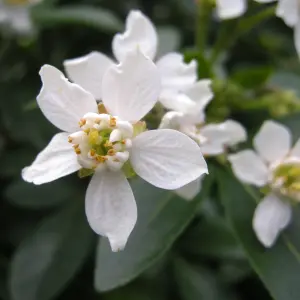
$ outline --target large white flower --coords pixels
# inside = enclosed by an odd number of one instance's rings
[[[244,14],[247,8],[247,0],[216,0],[216,8],[217,14],[220,19],[227,19],[236,18]]]
[[[29,10],[31,5],[41,0],[0,0],[0,24],[7,24],[17,32],[23,34],[29,33],[32,29],[32,23],[30,17],[30,12]]]
[[[125,167],[132,167],[136,174],[157,187],[167,189],[176,189],[194,180],[208,171],[206,163],[197,144],[185,135],[174,130],[157,130],[145,131],[139,134],[135,133],[137,122],[147,114],[155,104],[160,90],[160,84],[157,67],[137,49],[127,54],[119,65],[111,65],[103,76],[102,89],[102,97],[107,113],[98,113],[97,103],[93,95],[76,84],[69,82],[60,71],[53,67],[48,65],[43,66],[40,72],[43,86],[37,100],[40,108],[48,120],[64,132],[56,134],[45,149],[39,154],[31,166],[24,168],[22,174],[25,181],[41,184],[54,180],[83,168],[88,169],[94,173],[86,193],[86,214],[90,225],[96,233],[108,237],[113,251],[116,251],[124,247],[137,219],[137,209],[132,191],[123,171]]]
[[[292,149],[292,138],[289,129],[278,123],[271,121],[265,121],[260,130],[254,138],[254,147],[256,151],[250,150],[245,150],[228,157],[232,165],[233,171],[238,178],[245,183],[252,184],[258,187],[265,187],[269,191],[256,208],[253,220],[253,227],[256,234],[261,243],[267,247],[271,247],[279,234],[289,223],[291,218],[291,206],[289,200],[300,201],[300,139]]]
[[[278,0],[278,3],[276,13],[277,16],[283,19],[287,26],[294,28],[294,40],[296,49],[299,55],[300,55],[300,4],[299,0]],[[267,3],[274,2],[277,0],[255,0],[258,2],[263,3]]]
[[[227,148],[246,140],[246,132],[242,125],[237,122],[232,120],[228,120],[222,123],[216,123],[206,124],[204,110],[207,104],[209,103],[213,96],[210,86],[211,82],[210,80],[201,80],[192,88],[188,91],[188,95],[181,93],[174,101],[173,105],[176,109],[176,111],[170,111],[165,114],[161,121],[160,128],[171,128],[179,131],[187,135],[197,142],[204,156],[216,156],[226,152]],[[179,195],[187,200],[193,199],[201,190],[201,178],[197,178],[199,179],[176,191]]]
[[[133,49],[139,47],[144,54],[154,61],[158,46],[158,38],[155,26],[148,18],[139,11],[133,10],[128,15],[126,21],[126,28],[124,33],[119,33],[114,36],[112,43],[112,50],[117,61],[122,62],[127,53]],[[193,59],[189,64],[185,63],[183,55],[174,51],[163,56],[156,61],[162,86],[159,98],[160,101],[170,103],[174,96],[178,91],[182,91],[194,84],[197,80],[197,63]],[[103,53],[95,51],[80,58],[65,60],[64,65],[67,73],[70,79],[92,93],[97,100],[102,99],[103,92],[101,85],[101,79],[107,68],[115,62]]]

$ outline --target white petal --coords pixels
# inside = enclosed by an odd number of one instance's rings
[[[202,181],[202,177],[201,177],[176,190],[175,191],[179,196],[186,200],[191,200],[200,192],[201,188]]]
[[[300,158],[300,139],[298,139],[291,151],[290,154],[290,156],[296,157]]]
[[[120,34],[116,34],[113,39],[112,46],[115,57],[121,62],[122,62],[128,52],[133,50],[139,47],[142,52],[151,59],[154,59],[157,49],[157,33],[155,28],[151,21],[141,12],[137,10],[132,10],[129,14],[126,20],[126,28],[124,33]]]
[[[145,57],[139,49],[136,49],[129,53],[121,64],[111,66],[104,75],[102,84],[103,98],[103,102],[106,108],[111,114],[119,117],[125,121],[138,121],[148,113],[153,107],[157,101],[160,90],[160,81],[158,69],[150,59]]]
[[[239,17],[245,13],[247,6],[246,0],[217,0],[217,13],[220,19],[227,19]]]
[[[240,180],[246,183],[252,184],[258,186],[263,186],[267,183],[268,177],[268,170],[264,163],[261,159],[254,151],[250,150],[245,150],[229,156],[228,159],[232,165],[232,169],[236,177]]]
[[[216,156],[221,154],[225,152],[225,149],[224,144],[217,141],[210,141],[212,142],[207,142],[202,144],[200,141],[200,145],[201,151],[205,156]],[[201,137],[200,140],[201,142]]]
[[[289,151],[291,147],[291,134],[288,128],[281,124],[273,121],[265,121],[259,131],[253,139],[253,143],[256,150],[261,157],[268,162],[273,162],[277,160],[282,159]]]
[[[298,21],[294,29],[294,41],[296,50],[299,56],[300,56],[300,17],[299,17]]]
[[[22,170],[22,176],[25,181],[34,183],[38,185],[52,181],[72,173],[80,169],[81,168],[77,161],[76,155],[72,146],[68,141],[68,133],[57,133],[52,139],[45,149],[40,152],[32,164]]]
[[[197,63],[194,59],[190,63],[186,63],[185,64],[183,54],[172,52],[165,55],[158,60],[156,64],[161,74],[162,86],[163,89],[169,89],[179,91],[183,91],[189,87],[196,82],[197,78]]]
[[[199,147],[196,142],[195,142],[183,133],[169,129],[158,129],[144,132],[137,136],[133,141],[130,159],[133,168],[138,175],[155,186],[166,189],[177,189],[187,184],[196,179],[205,173],[208,174],[207,166]]]
[[[291,27],[293,27],[297,24],[299,17],[299,4],[298,0],[280,0],[278,3],[276,13],[277,16],[282,18],[286,24],[287,25]]]
[[[127,180],[122,172],[102,171],[104,172],[96,172],[91,180],[86,193],[85,208],[88,221],[91,227],[97,234],[108,237],[113,252],[123,249],[127,242],[128,238],[134,227],[137,219],[137,209],[133,193]]]
[[[192,100],[185,94],[182,92],[170,89],[163,89],[159,96],[159,100],[160,102],[166,109],[175,111],[180,112],[185,114],[196,109],[196,103]]]
[[[64,62],[64,66],[67,74],[70,79],[75,83],[79,85],[87,91],[91,93],[96,99],[100,100],[102,97],[102,85],[102,78],[105,72],[113,63],[113,61],[105,55],[99,52],[94,51],[87,55],[78,58],[66,60]]]
[[[211,101],[213,97],[213,93],[211,87],[211,80],[205,79],[204,80],[200,80],[195,83],[184,91],[187,96],[194,102],[197,104],[198,109],[205,109],[205,108],[210,101]]]
[[[41,91],[37,98],[38,105],[48,120],[60,129],[64,131],[71,132],[78,131],[79,128],[78,123],[85,113],[90,112],[97,112],[97,103],[91,94],[87,92],[77,85],[69,82],[59,70],[49,65],[45,65],[40,69],[40,74],[43,84]]]
[[[266,247],[271,247],[274,243],[276,241],[277,237],[282,230],[287,227],[291,219],[292,215],[292,210],[290,204],[280,199],[274,194],[270,194],[265,197],[258,205],[255,211],[253,221],[253,227],[256,234],[261,243]]]
[[[244,127],[239,123],[233,120],[226,120],[222,125],[224,129],[224,134],[226,137],[225,145],[232,146],[238,143],[243,142],[247,139],[247,133]]]

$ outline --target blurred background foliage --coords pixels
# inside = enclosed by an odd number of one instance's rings
[[[151,18],[158,28],[160,43],[158,56],[171,50],[179,50],[186,54],[186,61],[196,58],[199,64],[199,78],[214,78],[215,98],[208,108],[208,120],[221,121],[230,116],[240,121],[248,128],[250,137],[266,118],[283,118],[296,135],[299,128],[300,64],[294,48],[292,33],[281,20],[269,16],[273,6],[263,7],[252,2],[246,16],[241,19],[222,22],[213,17],[207,29],[208,43],[204,55],[198,50],[201,45],[196,27],[199,22],[196,0],[44,0],[30,10],[35,30],[29,35],[21,35],[4,25],[0,29],[0,162],[1,202],[0,217],[1,223],[0,246],[0,300],[96,299],[115,300],[162,300],[167,299],[190,300],[232,300],[269,299],[273,298],[283,300],[299,299],[300,264],[291,253],[291,248],[281,241],[271,250],[266,250],[258,244],[251,230],[251,219],[255,205],[249,193],[217,161],[209,161],[210,176],[206,178],[204,190],[191,202],[186,202],[170,193],[156,189],[135,178],[132,183],[138,205],[139,219],[125,251],[112,254],[106,240],[100,240],[88,226],[84,214],[84,193],[89,179],[80,179],[75,175],[41,186],[34,186],[22,181],[20,174],[23,167],[29,164],[57,130],[43,116],[37,107],[35,99],[41,87],[38,71],[43,64],[51,64],[61,69],[64,59],[82,56],[96,49],[111,55],[111,42],[113,34],[123,29],[126,15],[132,9],[140,9]],[[294,242],[294,253],[300,246],[300,241],[296,234],[298,224],[294,224],[288,233]]]

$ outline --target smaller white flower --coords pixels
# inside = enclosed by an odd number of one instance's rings
[[[227,148],[246,140],[246,130],[237,122],[232,120],[228,120],[222,123],[205,124],[205,117],[204,110],[207,104],[209,103],[213,96],[210,86],[211,82],[210,80],[201,80],[190,88],[186,95],[185,93],[179,93],[176,98],[174,96],[172,107],[177,111],[168,111],[163,117],[159,128],[171,128],[186,134],[198,143],[204,156],[216,156],[225,153]],[[187,200],[191,200],[200,192],[201,186],[201,178],[199,178],[194,182],[176,191],[179,195]]]
[[[245,150],[229,156],[233,171],[237,178],[246,183],[254,185],[258,187],[265,187],[270,191],[256,208],[253,220],[253,227],[256,234],[261,243],[267,247],[271,247],[275,242],[280,232],[289,224],[292,215],[290,201],[300,201],[300,139],[291,149],[292,138],[288,128],[278,123],[271,121],[265,121],[261,128],[255,137],[253,142],[256,153],[252,150]]]
[[[278,0],[278,3],[276,11],[276,15],[281,18],[283,19],[287,26],[294,28],[294,41],[297,52],[300,56],[300,4],[299,0]],[[267,3],[274,2],[277,0],[255,0],[258,2],[263,3]]]
[[[247,0],[216,0],[216,10],[217,14],[220,19],[230,19],[239,17],[244,14],[247,8]]]
[[[158,37],[156,29],[153,23],[141,12],[137,10],[131,10],[126,19],[125,31],[114,36],[112,43],[112,48],[115,58],[118,62],[122,62],[129,51],[139,48],[144,54],[152,60],[156,59],[155,58],[158,46]],[[180,91],[182,91],[194,84],[197,79],[197,64],[195,60],[185,64],[183,55],[176,52],[171,52],[159,58],[156,62],[161,80],[161,91],[159,96],[159,100],[172,102],[173,95]],[[102,96],[101,79],[107,68],[115,62],[102,53],[95,51],[79,58],[65,60],[64,65],[69,78],[74,82],[82,86],[83,88],[92,93],[97,100],[101,100]]]
[[[128,53],[121,64],[109,67],[103,77],[102,86],[102,101],[108,113],[99,113],[96,100],[91,94],[75,84],[69,82],[60,71],[49,65],[43,66],[40,72],[43,86],[37,100],[40,108],[48,120],[64,132],[56,134],[45,149],[39,154],[31,166],[24,168],[22,172],[23,179],[34,184],[42,184],[54,180],[83,168],[89,169],[94,174],[87,189],[85,204],[86,213],[89,224],[96,233],[108,237],[113,251],[123,249],[136,222],[137,216],[137,208],[131,188],[123,172],[123,168],[129,165],[141,178],[158,187],[172,190],[183,186],[207,172],[207,166],[198,146],[194,141],[183,134],[171,129],[143,131],[137,135],[135,131],[137,122],[151,110],[157,101],[157,97],[160,91],[160,83],[157,67],[137,49]]]
[[[32,23],[30,17],[30,7],[36,3],[40,0],[0,0],[0,24],[6,24],[8,25],[17,32],[22,34],[26,34],[32,32]]]

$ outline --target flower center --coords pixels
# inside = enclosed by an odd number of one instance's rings
[[[300,163],[297,163],[293,162],[291,163],[284,163],[277,166],[273,172],[273,177],[272,182],[271,184],[274,189],[279,191],[282,195],[289,197],[295,200],[300,201]]]
[[[118,118],[107,114],[87,113],[79,122],[79,126],[81,127],[81,131],[75,132],[69,136],[69,141],[73,146],[74,150],[77,155],[78,161],[83,168],[94,170],[105,169],[107,168],[114,171],[120,170],[129,159],[129,150],[132,144],[131,140],[134,135],[134,128],[132,124],[126,121],[122,121]]]

